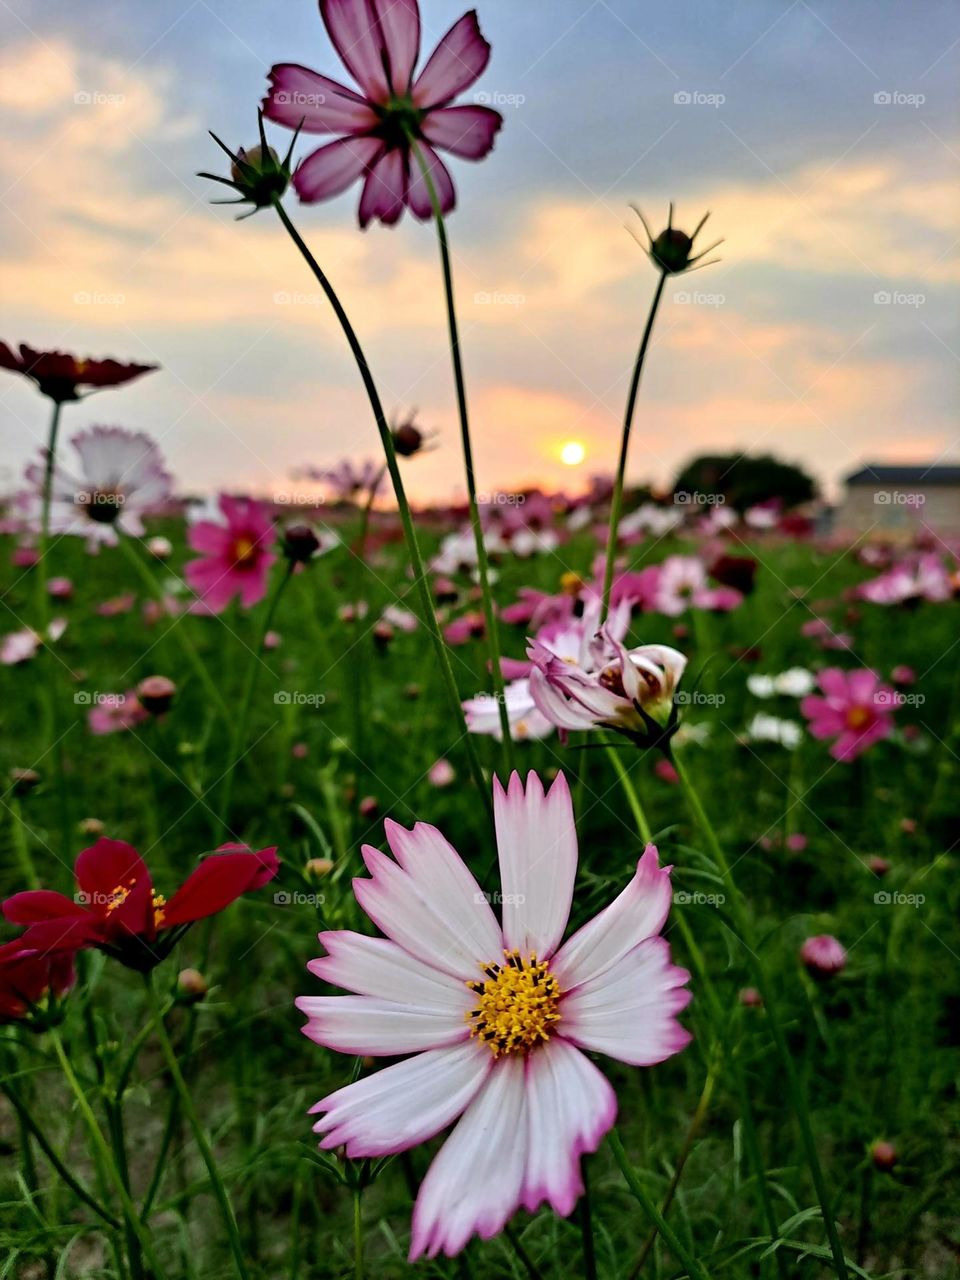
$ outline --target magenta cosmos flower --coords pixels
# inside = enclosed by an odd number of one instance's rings
[[[410,1258],[458,1253],[474,1233],[490,1239],[522,1204],[531,1213],[546,1201],[561,1215],[569,1214],[583,1189],[579,1156],[595,1151],[616,1117],[616,1094],[586,1053],[601,1053],[638,1067],[659,1063],[684,1048],[690,1038],[675,1017],[689,1003],[688,972],[672,964],[662,929],[671,903],[670,868],[660,868],[656,848],[648,845],[630,883],[615,901],[561,944],[571,908],[579,852],[571,799],[562,773],[547,795],[534,772],[523,783],[515,772],[506,791],[494,781],[494,806],[502,891],[501,922],[465,864],[437,829],[422,822],[409,831],[388,820],[384,827],[393,858],[368,845],[361,851],[371,878],[354,880],[356,900],[386,938],[339,930],[318,935],[327,953],[307,966],[316,976],[355,994],[299,998],[296,1005],[309,1017],[304,1033],[323,1046],[351,1055],[415,1055],[328,1095],[313,1107],[323,1149],[344,1146],[349,1157],[377,1157],[409,1149],[459,1120],[425,1176],[414,1209]]]
[[[249,608],[260,601],[267,593],[270,569],[278,557],[270,550],[274,537],[274,527],[266,507],[253,499],[221,495],[218,502],[225,524],[207,520],[197,521],[189,530],[188,541],[191,548],[201,553],[201,558],[188,562],[183,570],[187,581],[200,598],[205,611],[220,613],[234,596],[238,596],[243,607]]]
[[[467,12],[447,31],[417,77],[413,77],[420,50],[420,18],[417,0],[320,0],[321,17],[342,61],[361,89],[360,93],[296,63],[273,66],[262,112],[270,121],[310,133],[341,135],[302,160],[292,178],[300,200],[311,204],[338,195],[363,177],[358,219],[362,228],[375,218],[386,224],[396,224],[406,206],[421,221],[432,217],[431,199],[420,164],[412,152],[412,138],[429,172],[444,214],[455,206],[455,188],[436,147],[468,160],[479,160],[490,151],[503,120],[499,113],[485,106],[452,106],[453,99],[476,81],[487,65],[491,48],[480,33],[476,12]]]
[[[812,694],[801,700],[800,709],[809,722],[809,731],[816,739],[836,738],[829,752],[839,762],[849,762],[868,749],[876,742],[889,736],[893,728],[893,713],[897,706],[897,694],[871,669],[846,672],[838,668],[828,668],[819,673],[818,682],[824,696]]]

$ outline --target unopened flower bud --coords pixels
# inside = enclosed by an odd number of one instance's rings
[[[818,935],[806,939],[800,950],[801,960],[812,975],[816,977],[829,977],[839,972],[845,967],[847,959],[846,950],[838,940],[830,935]]]
[[[389,646],[395,635],[394,628],[387,622],[381,620],[376,623],[373,629],[373,639],[378,649],[385,651]]]
[[[288,526],[284,531],[283,546],[283,552],[286,558],[292,563],[306,563],[310,561],[320,547],[320,541],[312,527],[304,522]]]
[[[392,428],[391,433],[395,450],[398,455],[405,457],[411,457],[420,452],[424,445],[426,438],[424,434],[415,424],[412,418]]]
[[[749,1008],[758,1008],[763,1006],[763,1002],[762,997],[757,989],[753,987],[746,987],[741,990],[738,997],[740,1004]]]
[[[150,538],[146,544],[149,554],[154,558],[162,561],[168,559],[172,553],[173,549],[171,541],[165,537],[158,535]]]
[[[305,874],[310,878],[315,879],[319,879],[329,874],[333,869],[335,864],[330,858],[322,857],[310,858],[305,865],[304,870]]]
[[[667,228],[658,235],[653,242],[650,252],[654,260],[666,273],[681,273],[688,267],[693,244],[691,237],[677,228]]]
[[[151,714],[155,716],[162,715],[168,711],[176,694],[177,688],[173,681],[163,675],[155,675],[146,678],[140,682],[137,688],[137,697],[141,705]]]
[[[305,742],[296,742],[291,748],[291,755],[296,759],[303,759],[307,757],[309,753],[309,745]]]
[[[79,829],[82,835],[96,837],[101,835],[105,829],[105,825],[101,820],[91,817],[80,820]]]
[[[177,981],[177,996],[186,1003],[194,1003],[203,999],[208,990],[208,984],[202,973],[194,968],[186,968],[179,973]]]
[[[876,1169],[885,1172],[892,1171],[898,1160],[898,1153],[894,1145],[888,1141],[878,1140],[870,1145],[869,1153]]]
[[[35,770],[28,768],[18,768],[14,767],[8,772],[14,794],[18,796],[24,796],[34,789],[39,783],[41,779],[40,774]]]
[[[376,797],[368,795],[361,799],[358,806],[358,811],[361,817],[368,819],[375,817],[379,811],[379,803]]]
[[[875,875],[879,877],[885,876],[891,870],[891,863],[886,859],[878,855],[872,855],[867,861],[868,869]]]
[[[428,772],[428,780],[434,787],[446,787],[454,781],[456,776],[454,768],[446,758],[439,758],[430,768]]]
[[[403,695],[406,700],[413,701],[418,700],[421,694],[421,687],[413,682],[403,687]]]

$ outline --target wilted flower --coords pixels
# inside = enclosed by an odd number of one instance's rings
[[[264,505],[251,498],[236,498],[223,494],[218,501],[225,524],[200,519],[189,528],[188,541],[191,548],[202,553],[201,558],[188,562],[184,569],[184,576],[207,610],[217,614],[223,610],[234,596],[238,596],[243,607],[248,608],[259,602],[267,593],[270,569],[277,559],[270,549],[273,539],[273,525]]]
[[[414,1208],[410,1258],[459,1253],[473,1234],[493,1237],[521,1204],[532,1213],[545,1201],[560,1215],[569,1215],[582,1191],[580,1156],[595,1151],[616,1117],[616,1094],[586,1053],[604,1054],[634,1066],[651,1066],[679,1052],[691,1038],[676,1019],[689,1000],[688,973],[672,964],[668,944],[660,935],[671,901],[669,869],[660,867],[656,848],[648,845],[631,882],[619,897],[561,945],[573,898],[578,853],[571,799],[562,773],[546,796],[539,778],[531,772],[525,787],[515,773],[507,791],[494,782],[494,806],[501,877],[502,925],[468,868],[436,828],[420,823],[411,831],[387,821],[385,835],[396,861],[369,845],[361,851],[371,878],[354,880],[356,900],[387,937],[342,931],[320,933],[326,955],[308,964],[312,974],[355,995],[301,997],[296,1003],[308,1019],[304,1033],[327,1048],[351,1055],[413,1056],[331,1093],[314,1106],[323,1149],[344,1147],[349,1158],[377,1157],[411,1148],[459,1120],[425,1176]]]
[[[74,435],[71,442],[78,456],[79,470],[74,474],[58,463],[52,477],[50,528],[55,535],[69,534],[85,537],[94,546],[117,544],[117,529],[129,536],[142,537],[146,531],[141,517],[162,512],[172,493],[172,481],[156,443],[147,434],[118,427],[97,426]],[[41,526],[46,453],[26,470],[26,478],[31,487],[17,496],[16,505],[28,528],[36,530]]]
[[[585,730],[603,727],[614,729],[642,745],[666,745],[677,724],[673,698],[687,661],[677,650],[661,645],[647,645],[629,650],[611,634],[608,621],[600,629],[592,641],[589,667],[558,657],[534,639],[527,652],[534,665],[530,678],[530,692],[537,707],[551,723],[564,730]]]
[[[190,924],[219,912],[240,896],[262,886],[275,876],[278,866],[275,847],[252,852],[237,845],[223,845],[217,853],[204,858],[169,901],[154,889],[149,871],[134,847],[124,842],[102,838],[79,854],[74,867],[78,892],[75,900],[50,890],[30,890],[13,895],[3,903],[3,914],[11,924],[28,926],[21,943],[47,952],[93,947],[112,955],[130,968],[149,971],[166,956]]]
[[[828,668],[819,673],[818,682],[824,696],[812,695],[805,697],[799,706],[803,714],[810,722],[808,731],[817,739],[836,738],[829,752],[838,761],[849,762],[880,740],[889,736],[893,728],[893,713],[897,708],[897,696],[894,690],[883,683],[877,673],[869,669],[846,672],[838,668]]]
[[[331,40],[346,67],[362,89],[360,94],[296,63],[273,66],[262,112],[271,121],[309,133],[341,135],[303,159],[292,177],[299,198],[308,204],[335,196],[362,177],[364,181],[358,212],[361,228],[375,218],[388,225],[397,222],[406,206],[419,220],[431,219],[433,211],[427,183],[412,150],[415,143],[445,214],[455,206],[455,191],[451,177],[434,146],[471,161],[481,159],[492,147],[503,117],[486,106],[450,106],[456,96],[473,84],[486,67],[491,49],[480,33],[475,11],[461,17],[442,39],[415,80],[413,75],[420,48],[420,18],[417,0],[320,0],[321,16]]]
[[[800,948],[800,958],[808,970],[816,976],[831,976],[844,969],[847,959],[846,950],[836,938],[830,935],[816,935],[806,939]]]
[[[143,374],[157,369],[157,365],[122,364],[112,359],[99,360],[83,358],[60,352],[40,352],[21,342],[17,355],[4,343],[0,341],[0,367],[19,373],[34,382],[41,393],[58,403],[77,400],[81,397],[81,388],[91,391],[124,384]]]

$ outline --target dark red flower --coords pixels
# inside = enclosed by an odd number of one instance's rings
[[[157,369],[157,365],[124,364],[112,359],[84,359],[62,352],[39,352],[21,342],[18,356],[4,343],[0,341],[0,367],[19,373],[33,381],[41,393],[59,403],[80,399],[80,388],[98,389],[121,385],[145,373]]]
[[[78,892],[74,900],[49,890],[24,891],[3,902],[3,914],[10,923],[28,926],[20,944],[46,952],[96,947],[132,968],[147,972],[168,954],[187,927],[196,921],[218,913],[243,894],[261,887],[277,874],[278,863],[275,846],[254,852],[241,845],[228,844],[204,859],[169,901],[154,889],[150,873],[135,849],[125,842],[102,838],[79,854],[74,867]]]
[[[734,589],[748,596],[753,591],[758,562],[753,557],[729,555],[725,554],[718,557],[709,569],[710,576],[720,584]]]
[[[21,940],[15,940],[0,946],[0,1023],[25,1019],[50,996],[58,998],[67,992],[74,983],[73,953],[61,951],[44,954],[34,949],[25,948]]]

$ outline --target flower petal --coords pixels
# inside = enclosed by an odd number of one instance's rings
[[[445,1010],[427,1009],[364,996],[338,996],[330,997],[302,996],[295,1001],[297,1008],[307,1016],[308,1022],[302,1029],[304,1034],[318,1043],[339,1052],[357,1055],[393,1056],[452,1045],[469,1038],[469,1028],[464,1018],[459,1021]]]
[[[419,49],[419,15],[416,0],[320,0],[320,12],[332,42],[345,65],[369,98],[378,103],[384,103],[395,88],[397,93],[406,93]]]
[[[216,853],[206,857],[192,873],[164,907],[162,924],[165,929],[208,917],[221,911],[242,895],[265,884],[277,874],[278,864],[275,846],[255,852],[234,852]]]
[[[108,919],[111,929],[153,937],[154,925],[151,877],[145,864],[136,850],[128,843],[102,837],[78,855],[75,865],[76,882],[84,900],[101,920]]]
[[[444,104],[475,81],[486,67],[490,54],[490,46],[480,32],[476,12],[471,10],[456,22],[442,38],[415,82],[412,95],[414,101],[420,108],[428,108]]]
[[[503,123],[502,115],[490,108],[482,106],[462,106],[436,109],[428,113],[421,123],[421,132],[432,144],[467,159],[478,160],[487,154],[493,147],[496,135]]]
[[[293,176],[293,184],[301,201],[311,203],[330,198],[342,192],[356,180],[375,162],[384,144],[376,138],[348,136],[320,147],[300,163]]]
[[[409,91],[420,47],[420,18],[418,0],[371,0],[375,9],[388,62],[390,83],[396,95],[406,95]]]
[[[552,961],[551,969],[564,992],[601,976],[640,942],[659,933],[666,919],[671,903],[670,867],[660,868],[657,848],[649,844],[638,863],[634,877],[617,898],[568,939]]]
[[[464,981],[478,978],[478,966],[499,958],[503,948],[502,935],[486,897],[457,853],[435,827],[420,823],[411,832],[388,820],[384,827],[397,863],[369,845],[363,848],[363,856],[372,878],[354,880],[353,887],[359,904],[384,933],[410,953],[429,964]]]
[[[683,987],[689,980],[689,972],[671,963],[669,946],[664,938],[653,937],[633,948],[612,967],[561,999],[559,1028],[564,1038],[589,1051],[602,1053],[636,1066],[648,1066],[662,1061],[683,1049],[692,1037],[674,1017],[689,1003],[692,994]]]
[[[515,1054],[498,1062],[433,1161],[420,1188],[413,1214],[410,1262],[425,1254],[432,1258],[442,1251],[451,1257],[460,1251],[475,1232],[486,1240],[498,1233],[521,1202],[527,1151],[523,1060]]]
[[[551,956],[560,942],[569,916],[577,865],[577,838],[571,799],[565,776],[560,772],[546,797],[539,777],[530,771],[525,789],[517,772],[511,775],[506,793],[497,778],[494,782],[494,812],[502,890],[502,917],[505,948],[518,950],[525,956],[534,951],[541,959]]]
[[[436,152],[425,142],[421,141],[417,145],[421,156],[426,164],[438,198],[442,213],[447,214],[454,208],[456,200],[455,190],[450,174]],[[421,220],[428,220],[433,217],[433,207],[420,163],[415,156],[410,158],[410,167],[407,203],[413,213]]]
[[[347,1155],[353,1158],[381,1156],[400,1152],[431,1138],[460,1115],[470,1103],[495,1064],[490,1050],[473,1039],[453,1047],[427,1051],[374,1073],[329,1095],[311,1109],[311,1113],[326,1112],[314,1126],[314,1132],[326,1135],[319,1145],[325,1150],[346,1144]]]
[[[64,895],[50,890],[27,890],[15,894],[5,900],[2,905],[3,916],[9,923],[17,925],[28,925],[43,921],[76,917],[86,914],[83,907]]]
[[[322,980],[356,994],[370,996],[437,1012],[446,1011],[453,1021],[463,1021],[475,998],[462,980],[422,962],[394,942],[344,930],[320,933],[319,939],[328,954],[308,962],[307,969]]]
[[[581,1155],[596,1151],[603,1137],[613,1125],[617,1110],[616,1096],[612,1087],[597,1067],[576,1048],[558,1035],[526,1058],[526,1083],[528,1130],[528,1152],[523,1194],[524,1207],[532,1213],[546,1200],[560,1216],[568,1216],[583,1190],[580,1163]]]
[[[365,228],[371,220],[378,219],[386,225],[394,225],[399,219],[405,206],[407,190],[407,158],[402,149],[394,148],[385,151],[377,162],[370,168],[365,181],[359,208],[359,221],[361,228]]]
[[[366,100],[347,87],[301,65],[288,63],[275,65],[269,73],[269,86],[262,105],[264,115],[267,119],[293,129],[301,127],[305,133],[365,133],[376,125],[378,118]]]

